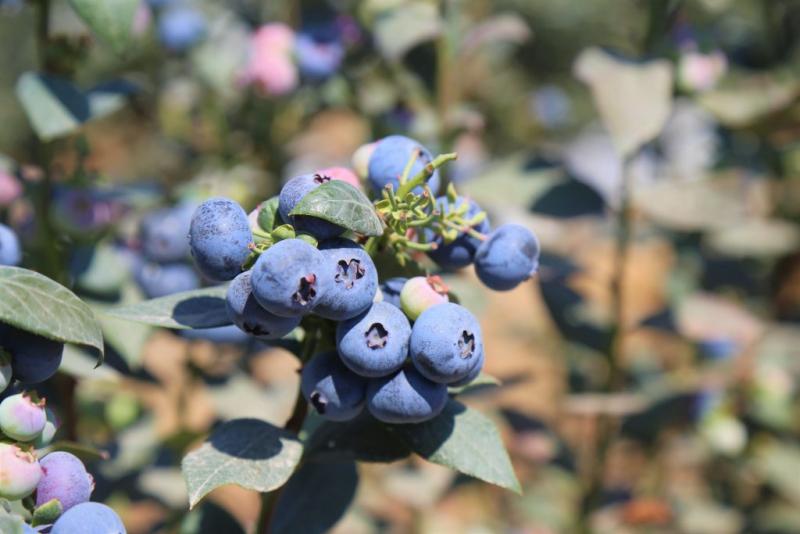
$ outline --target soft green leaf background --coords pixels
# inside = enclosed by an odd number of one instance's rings
[[[140,0],[70,0],[70,4],[98,37],[106,44],[110,46],[115,53],[122,55],[130,47],[134,19]]]

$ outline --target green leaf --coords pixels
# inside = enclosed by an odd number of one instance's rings
[[[16,93],[34,130],[39,138],[46,141],[69,134],[79,129],[83,122],[90,118],[90,107],[88,99],[78,88],[68,81],[57,77],[30,72],[26,72],[21,75],[17,82]]]
[[[58,341],[93,347],[99,351],[99,364],[103,358],[103,340],[100,326],[89,306],[68,289],[36,272],[16,267],[0,266],[0,322]]]
[[[306,462],[289,480],[281,492],[269,531],[274,534],[301,532],[311,534],[322,534],[328,531],[343,517],[354,497],[358,486],[358,475],[355,462]]]
[[[622,60],[598,48],[590,48],[583,51],[576,60],[574,70],[576,76],[590,87],[594,102],[619,154],[624,157],[633,154],[644,144],[650,141],[660,133],[670,113],[672,103],[673,75],[672,64],[666,60],[655,60],[639,64]]]
[[[332,180],[321,185],[304,196],[289,215],[304,215],[316,217],[336,224],[357,233],[370,236],[380,236],[383,232],[383,224],[369,199],[361,192],[351,185],[341,181]]]
[[[355,419],[339,423],[326,421],[321,423],[313,432],[305,443],[307,459],[333,461],[344,459],[350,459],[366,462],[391,462],[408,457],[413,451],[402,441],[398,439],[393,427],[381,423],[368,414],[363,414]]]
[[[189,492],[190,508],[194,507],[209,492],[223,485],[236,484],[244,488],[266,493],[281,486],[289,479],[300,460],[303,449],[302,444],[293,434],[258,419],[238,419],[226,423],[217,428],[201,447],[189,453],[181,463]]]
[[[374,32],[379,49],[386,58],[393,61],[399,61],[407,52],[420,43],[434,39],[440,35],[442,30],[442,20],[439,14],[439,9],[435,3],[420,1],[400,3],[390,11],[379,14],[375,24]]]
[[[429,461],[448,467],[465,474],[516,492],[521,494],[521,489],[502,441],[495,426],[488,418],[456,401],[450,400],[441,415],[424,423],[392,426],[413,451]]]
[[[260,228],[266,232],[271,232],[276,226],[280,226],[282,223],[280,215],[278,211],[279,203],[279,196],[275,196],[259,204],[258,223]]]
[[[110,308],[104,312],[108,316],[161,327],[174,329],[209,328],[232,325],[227,313],[225,303],[225,294],[228,286],[215,286],[213,287],[179,293],[137,303]]]
[[[115,53],[122,55],[129,49],[135,15],[140,2],[136,0],[70,0],[70,4],[97,36],[109,45]]]
[[[61,515],[63,509],[62,505],[58,499],[51,499],[51,500],[39,506],[34,510],[32,520],[32,525],[35,526],[51,524],[55,523],[56,519]]]

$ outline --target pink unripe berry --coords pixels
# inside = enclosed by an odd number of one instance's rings
[[[22,186],[19,180],[11,174],[0,169],[0,206],[7,206],[22,195]]]
[[[0,442],[0,497],[11,500],[18,500],[28,496],[34,491],[42,476],[42,470],[34,454],[24,451],[15,445]]]
[[[253,85],[261,92],[266,95],[281,95],[292,91],[298,84],[298,71],[290,56],[294,43],[294,30],[283,24],[275,23],[265,25],[255,32],[251,38],[249,58],[240,80],[243,85]]]
[[[20,441],[31,441],[40,435],[46,425],[46,415],[44,407],[44,400],[34,399],[26,392],[7,397],[0,404],[0,428],[5,435]]]
[[[87,471],[80,459],[70,453],[62,451],[57,451],[46,455],[40,462],[43,474],[37,486],[36,505],[40,506],[53,499],[57,499],[65,511],[74,506],[89,500],[94,487],[94,479]]]
[[[439,276],[427,276],[429,277],[418,276],[409,279],[404,285],[400,294],[400,301],[403,312],[413,321],[427,309],[438,304],[449,302],[448,291],[447,287]]]
[[[282,23],[270,23],[261,26],[252,36],[251,45],[255,53],[278,52],[282,52],[288,56],[294,45],[295,34],[292,28]]]

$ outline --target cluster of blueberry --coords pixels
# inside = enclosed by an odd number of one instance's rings
[[[102,504],[89,502],[95,483],[79,458],[70,453],[61,451],[49,452],[39,460],[39,454],[54,438],[58,424],[54,414],[34,392],[24,392],[8,395],[0,403],[0,430],[4,439],[0,444],[0,497],[11,500],[25,499],[35,493],[35,507],[41,507],[56,499],[61,509],[61,513],[49,532],[53,534],[61,534],[85,531],[86,524],[94,526],[93,532],[125,532],[122,522],[112,509]],[[25,386],[45,381],[57,371],[62,359],[63,344],[0,323],[0,386],[3,391],[15,382]],[[38,532],[26,524],[24,532]]]
[[[227,198],[213,198],[200,205],[192,217],[189,238],[191,253],[200,272],[215,281],[232,280],[227,293],[227,310],[233,323],[248,334],[264,340],[279,339],[300,325],[302,318],[311,315],[335,322],[335,351],[323,352],[309,360],[302,371],[302,392],[312,406],[325,418],[340,421],[355,417],[366,406],[375,418],[392,423],[420,422],[436,416],[445,406],[449,386],[462,386],[477,378],[485,361],[479,321],[465,308],[449,301],[447,289],[437,276],[387,280],[381,287],[374,260],[357,238],[335,223],[308,215],[292,215],[294,208],[313,190],[342,176],[322,171],[293,178],[282,187],[277,203],[282,232],[269,234],[258,228],[258,211],[248,217],[242,207]],[[450,268],[474,263],[479,277],[489,288],[508,290],[531,276],[537,268],[538,242],[525,227],[505,224],[487,236],[489,226],[476,203],[452,194],[428,205],[431,213],[417,213],[420,222],[414,243],[402,236],[405,245],[427,251],[433,259]],[[440,182],[429,153],[417,141],[394,135],[372,145],[368,160],[367,180],[376,192],[400,193],[415,206],[426,199]],[[380,240],[391,242],[396,229],[390,225]],[[411,172],[421,176],[419,186],[406,180]],[[391,211],[382,212],[378,200],[377,211],[388,221]],[[414,218],[407,214],[402,217],[406,223]],[[404,183],[411,191],[403,193]]]
[[[137,256],[133,262],[133,272],[136,282],[148,298],[155,298],[182,291],[188,291],[200,287],[200,279],[188,260],[189,250],[186,235],[196,204],[186,201],[173,206],[159,209],[149,213],[141,221],[139,231],[141,257]]]

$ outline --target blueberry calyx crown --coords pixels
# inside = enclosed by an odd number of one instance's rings
[[[458,347],[460,352],[460,356],[464,359],[467,359],[471,357],[474,351],[475,347],[475,335],[465,330],[464,330],[461,335],[458,341]]]
[[[337,263],[337,271],[334,279],[336,283],[343,283],[346,289],[351,289],[354,285],[356,280],[363,278],[367,270],[361,264],[360,260],[356,259],[350,259],[349,262],[343,259]]]
[[[308,305],[315,298],[317,291],[315,286],[316,282],[316,275],[312,274],[308,274],[300,279],[297,291],[292,296],[293,300],[303,306]]]
[[[327,401],[324,396],[318,391],[313,391],[309,397],[310,402],[319,414],[324,415],[326,410]]]
[[[385,347],[388,342],[388,337],[389,333],[381,323],[373,323],[365,333],[366,343],[369,348],[374,350]]]
[[[318,174],[314,174],[313,181],[316,184],[323,184],[331,181],[332,178],[329,176],[317,173]]]

